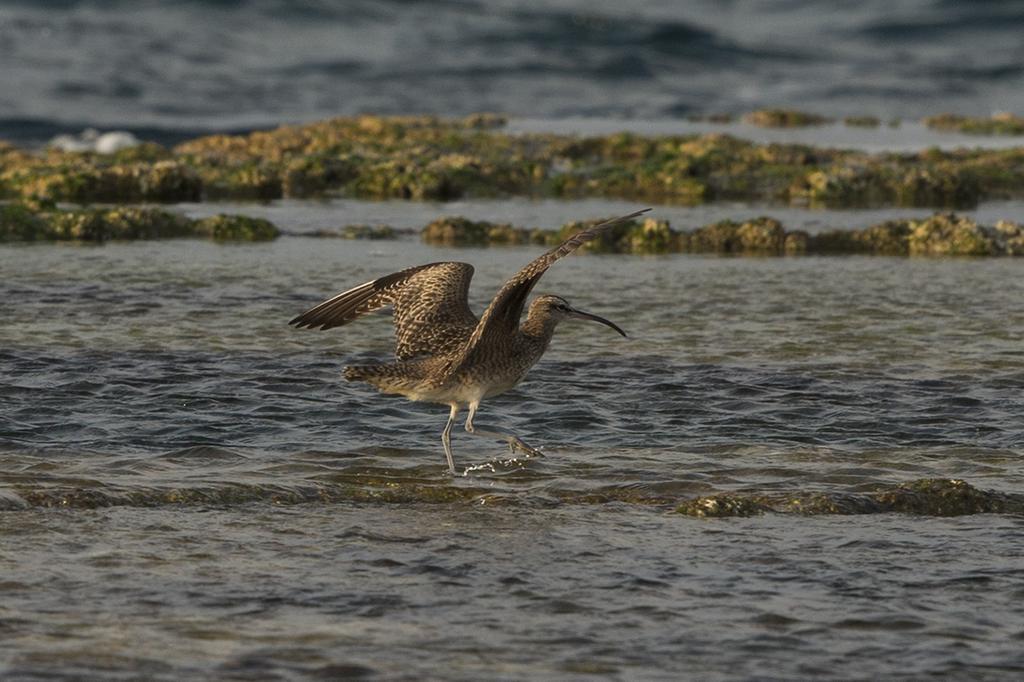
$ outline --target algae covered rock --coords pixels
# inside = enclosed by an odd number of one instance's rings
[[[947,113],[924,118],[923,122],[929,128],[942,131],[951,131],[979,135],[1024,135],[1024,118],[1008,112],[1000,112],[988,118],[969,117]]]
[[[362,240],[383,240],[397,238],[398,232],[393,227],[386,225],[351,224],[337,229],[320,229],[310,232],[303,232],[301,236],[321,238],[329,238]]]
[[[781,200],[833,207],[900,205],[954,208],[972,206],[981,198],[1024,196],[1024,149],[931,150],[923,154],[873,153],[790,144],[761,144],[720,134],[650,136],[626,133],[586,137],[568,135],[511,133],[501,130],[500,117],[483,115],[462,119],[363,116],[342,118],[239,135],[215,135],[188,141],[170,150],[146,144],[108,156],[51,150],[41,154],[0,146],[0,196],[78,203],[196,201],[202,197],[269,200],[281,197],[344,196],[439,201],[468,197],[524,196],[615,197],[691,205],[712,200]],[[756,112],[747,119],[758,125],[787,126],[825,122],[822,117],[779,109]]]
[[[92,207],[73,209],[60,209],[51,202],[41,202],[34,206],[23,203],[0,204],[0,242],[50,240],[103,242],[109,240],[141,240],[204,236],[219,240],[234,240],[257,241],[278,237],[278,229],[268,221],[256,218],[221,215],[199,220],[193,220],[179,214],[152,207],[138,206]]]
[[[193,234],[192,222],[182,216],[158,209],[137,207],[119,207],[107,209],[85,209],[55,212],[48,216],[54,238],[62,240],[103,241],[114,240],[158,239],[189,236]]]
[[[279,231],[275,225],[268,220],[238,215],[219,214],[197,221],[194,228],[195,234],[208,236],[216,241],[266,241],[276,239],[279,235]]]
[[[978,256],[996,255],[1002,251],[993,233],[984,229],[972,220],[952,213],[941,213],[920,221],[911,221],[908,239],[908,250],[911,255],[955,255]]]
[[[782,252],[785,241],[785,231],[780,222],[772,218],[766,217],[760,217],[741,224],[736,232],[738,252],[749,253],[777,254]]]
[[[902,256],[909,254],[909,237],[912,229],[908,220],[888,220],[861,230],[856,230],[852,232],[853,239],[862,251],[878,255],[885,255]]]
[[[201,198],[202,183],[197,173],[186,165],[176,161],[164,160],[153,163],[135,163],[111,166],[97,165],[86,159],[77,159],[68,163],[50,166],[30,165],[9,173],[7,182],[23,197],[78,203],[133,203],[146,201],[163,203],[197,201]]]
[[[676,507],[676,512],[687,516],[717,518],[724,517],[747,517],[764,514],[772,509],[756,497],[724,494],[712,496],[701,497],[686,501]]]
[[[658,220],[647,216],[639,227],[631,230],[628,234],[628,245],[630,253],[666,253],[677,250],[677,233],[673,231],[666,220]]]
[[[185,217],[155,208],[140,207],[90,208],[70,210],[50,209],[35,211],[21,204],[0,205],[0,241],[68,240],[101,242],[111,240],[156,239],[189,236],[193,235],[193,223]]]
[[[396,231],[390,225],[347,225],[342,230],[340,236],[346,239],[384,240],[396,238]]]
[[[960,479],[922,479],[902,484],[892,490],[880,492],[873,496],[891,511],[934,516],[956,516],[980,513],[999,513],[1012,510],[1006,497],[990,491],[980,490]]]
[[[338,155],[318,154],[313,156],[296,158],[287,163],[283,176],[282,192],[284,196],[296,198],[321,196],[346,185],[357,177],[361,159],[349,154]]]
[[[791,202],[799,204],[806,203],[813,207],[837,208],[842,207],[859,207],[891,203],[892,193],[886,177],[875,166],[859,165],[841,165],[812,171],[790,186],[788,192]]]
[[[890,220],[855,232],[855,237],[858,242],[865,246],[865,250],[871,253],[881,255],[896,255],[901,256],[909,253],[909,239],[911,231],[911,226],[908,221]]]
[[[436,219],[427,225],[421,233],[422,240],[430,244],[453,246],[478,245],[486,245],[489,232],[492,224],[485,221],[473,221],[460,216],[449,216]]]
[[[908,170],[892,183],[895,196],[893,203],[903,206],[932,206],[956,208],[974,208],[981,198],[981,188],[976,176],[967,169],[958,168],[951,164],[936,164]]]
[[[1001,220],[996,222],[994,229],[997,239],[1002,245],[1007,255],[1016,256],[1020,256],[1024,255],[1024,226],[1012,221]]]
[[[786,239],[785,230],[777,220],[767,217],[761,217],[741,223],[727,220],[708,225],[689,233],[684,241],[686,251],[697,253],[747,254],[777,255],[784,252]]]
[[[800,230],[788,232],[787,231],[783,246],[783,250],[786,255],[804,255],[809,251],[810,236],[806,231]]]
[[[201,168],[201,174],[207,197],[214,199],[237,199],[267,201],[283,198],[283,182],[277,167],[273,164],[261,162],[253,162],[236,165],[224,166],[215,165]]]
[[[53,238],[49,223],[35,211],[23,204],[17,203],[0,204],[0,242],[19,241],[33,241]]]
[[[743,121],[749,124],[761,127],[783,128],[804,127],[822,125],[832,122],[826,117],[811,113],[786,109],[764,109],[750,112],[743,116]]]

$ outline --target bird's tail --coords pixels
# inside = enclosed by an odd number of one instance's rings
[[[424,385],[424,380],[421,363],[413,362],[404,362],[392,364],[381,364],[357,366],[349,366],[344,369],[343,375],[346,380],[365,382],[386,393],[403,395],[413,400],[425,400],[429,398],[427,389]]]
[[[344,368],[343,375],[347,381],[360,381],[367,382],[387,376],[388,365],[366,365],[364,366],[348,366]]]

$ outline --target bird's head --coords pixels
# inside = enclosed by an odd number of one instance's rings
[[[548,321],[555,324],[565,319],[572,318],[594,321],[606,325],[625,337],[626,333],[614,323],[602,317],[573,308],[566,299],[556,295],[545,294],[535,299],[530,307],[528,317]]]

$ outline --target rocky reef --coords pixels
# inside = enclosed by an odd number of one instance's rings
[[[760,127],[781,128],[790,128],[822,125],[832,122],[829,118],[812,113],[789,109],[764,109],[750,112],[743,116],[743,122]]]
[[[0,143],[0,199],[92,203],[180,202],[207,199],[270,200],[285,197],[347,196],[357,198],[443,201],[469,197],[612,197],[689,205],[718,200],[767,201],[827,207],[895,206],[972,207],[982,199],[1024,196],[1024,148],[959,150],[896,154],[818,148],[794,144],[758,144],[722,134],[648,136],[625,133],[585,137],[549,134],[512,134],[502,129],[502,117],[479,115],[461,119],[425,117],[349,117],[240,135],[215,135],[188,141],[169,150],[149,142],[108,154],[50,149],[36,153]],[[750,113],[748,120],[758,125],[810,125],[826,122],[820,117],[784,109]],[[867,118],[847,121],[851,125],[878,123]]]
[[[947,113],[924,118],[923,123],[931,129],[979,135],[1024,135],[1024,117],[1004,112],[995,114],[988,118],[970,117]]]
[[[76,241],[99,242],[114,240],[160,239],[183,237],[204,237],[219,241],[262,241],[275,239],[279,234],[278,229],[267,220],[235,215],[221,215],[195,220],[157,208],[127,206],[107,208],[85,208],[65,211],[52,205],[34,207],[21,203],[0,204],[0,242],[29,241]]]
[[[818,492],[783,494],[759,494],[731,493],[701,497],[686,501],[676,507],[677,513],[697,517],[748,517],[771,512],[808,515],[837,514],[842,515],[884,513],[899,513],[923,516],[958,516],[982,513],[1024,513],[1024,496],[1007,494],[980,489],[958,479],[918,479],[865,494],[831,493]]]
[[[595,252],[646,254],[673,253],[697,253],[770,256],[812,254],[861,254],[903,256],[1024,256],[1024,226],[1008,221],[999,221],[993,226],[983,226],[968,218],[952,213],[938,213],[924,219],[891,220],[861,229],[827,230],[813,235],[801,230],[787,231],[778,220],[765,216],[742,221],[721,221],[690,230],[674,230],[667,221],[649,218],[624,222],[583,246],[583,250]],[[555,245],[574,233],[601,221],[597,220],[571,222],[556,230],[519,227],[453,216],[437,219],[420,233],[424,242],[444,246],[482,246],[496,244],[528,244]]]

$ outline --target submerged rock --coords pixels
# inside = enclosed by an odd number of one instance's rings
[[[279,235],[279,231],[274,224],[267,220],[238,215],[219,214],[194,222],[194,234],[207,236],[218,241],[266,241],[276,239]]]
[[[388,225],[347,225],[342,230],[339,236],[346,239],[358,239],[379,240],[392,239],[397,236],[395,229]]]
[[[992,491],[980,490],[960,479],[921,479],[899,485],[896,489],[878,493],[873,495],[883,507],[890,511],[931,516],[956,516],[981,513],[1020,513],[1021,509],[1020,501]]]
[[[900,513],[924,516],[957,516],[982,513],[1024,513],[1024,496],[979,489],[959,479],[919,479],[867,494],[814,492],[807,494],[795,493],[791,494],[779,493],[766,494],[732,493],[701,497],[686,501],[676,507],[677,513],[699,517],[747,517],[771,512],[788,514],[817,515],[833,514],[838,515]]]
[[[771,507],[765,504],[756,496],[731,495],[725,494],[716,496],[702,497],[687,501],[676,507],[676,512],[685,515],[706,518],[735,517],[748,517],[762,514],[771,511]]]
[[[928,128],[944,131],[951,131],[979,135],[1024,135],[1024,118],[1007,112],[1000,112],[988,118],[971,117],[947,113],[924,118],[923,122]]]
[[[815,114],[796,110],[782,109],[765,109],[750,112],[743,116],[743,121],[752,125],[762,127],[785,128],[815,126],[830,123],[831,119]]]
[[[155,208],[126,206],[109,208],[89,208],[62,210],[50,205],[38,210],[20,203],[0,205],[0,242],[49,240],[102,242],[110,240],[133,240],[204,236],[219,240],[234,240],[255,241],[273,239],[279,232],[269,221],[241,216],[217,216],[200,220],[192,220],[181,215]]]

